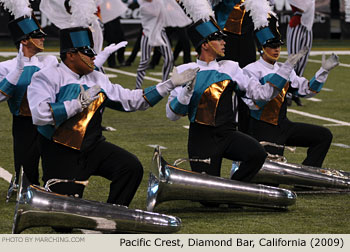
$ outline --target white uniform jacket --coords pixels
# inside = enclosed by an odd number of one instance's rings
[[[124,88],[118,84],[112,84],[109,80],[107,76],[100,72],[94,71],[81,77],[69,69],[63,62],[56,66],[45,69],[34,74],[32,79],[32,83],[28,88],[28,99],[33,119],[33,123],[38,126],[38,131],[44,136],[57,142],[75,149],[80,149],[88,125],[95,113],[102,113],[101,105],[122,111],[128,111],[144,110],[155,104],[163,98],[169,92],[159,87],[164,83],[161,83],[156,86],[149,87],[144,90],[131,90]],[[98,99],[94,100],[87,108],[83,110],[78,99],[80,92],[80,84],[86,90],[90,88],[97,84],[102,88]]]
[[[215,117],[220,98],[226,88],[230,85],[234,85],[234,91],[242,96],[257,100],[264,100],[268,101],[278,94],[287,81],[283,76],[288,76],[291,70],[282,69],[270,79],[269,85],[261,85],[259,81],[255,78],[251,78],[242,71],[237,62],[226,60],[218,62],[215,60],[207,63],[197,59],[197,63],[190,63],[179,66],[177,71],[181,72],[189,68],[199,67],[201,69],[197,74],[194,91],[191,97],[182,97],[181,94],[183,87],[178,87],[171,91],[166,108],[167,117],[171,120],[176,120],[183,116],[188,115],[190,122],[195,122],[207,125],[215,126]]]
[[[13,115],[30,116],[30,111],[28,106],[27,97],[27,88],[31,81],[32,75],[36,72],[45,67],[52,65],[57,65],[58,62],[55,56],[48,55],[46,56],[34,56],[30,58],[26,57],[23,57],[24,65],[23,73],[16,69],[17,57],[0,63],[0,101],[5,101],[7,99],[10,110]]]
[[[270,101],[257,101],[245,99],[244,100],[251,110],[250,113],[253,118],[277,125],[279,112],[285,99],[286,93],[289,87],[296,92],[298,96],[305,97],[311,97],[320,91],[326,80],[329,72],[321,67],[316,73],[314,77],[309,81],[306,78],[297,76],[293,69],[288,79],[289,80],[283,88],[279,95]],[[272,77],[280,68],[282,63],[269,64],[261,58],[259,60],[246,66],[243,70],[252,78],[258,81],[263,87]]]

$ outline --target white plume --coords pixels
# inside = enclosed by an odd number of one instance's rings
[[[32,8],[30,8],[30,5],[29,0],[0,0],[0,4],[1,2],[6,10],[7,9],[11,14],[15,16],[15,19],[20,18],[18,17],[24,16],[31,17],[32,13]]]
[[[209,0],[179,0],[180,3],[182,3],[187,14],[191,17],[194,22],[196,22],[201,19],[206,20],[204,21],[209,21],[210,17],[216,18],[215,17],[215,15],[208,1]]]
[[[255,30],[268,26],[268,20],[269,12],[271,11],[268,0],[245,0],[245,2],[241,5],[245,6],[246,11],[249,11],[253,21]]]
[[[72,24],[71,22],[72,27],[77,26],[87,27],[98,17],[94,14],[97,12],[97,8],[95,0],[70,0],[69,3],[71,7],[72,19]]]
[[[224,0],[209,0],[209,1],[213,7],[214,7],[219,4],[219,3],[223,1]]]

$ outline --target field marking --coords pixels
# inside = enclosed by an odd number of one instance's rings
[[[160,149],[166,149],[168,148],[160,145],[155,144],[153,145],[150,144],[146,146],[153,148],[157,148],[159,146]]]
[[[348,148],[346,149],[350,148],[350,145],[346,145],[341,143],[332,143],[331,145],[343,148]]]
[[[105,75],[109,78],[115,78],[119,76],[115,74],[114,74],[107,74]]]
[[[136,79],[137,74],[135,73],[130,72],[122,70],[106,67],[104,67],[104,69],[112,72],[123,74],[128,76],[135,77]],[[150,77],[146,76],[143,78],[145,79],[157,82],[162,82],[162,80],[160,79]],[[135,84],[136,86],[136,81]]]
[[[287,111],[293,113],[298,114],[303,116],[317,119],[331,122],[344,126],[350,126],[350,123],[334,119],[326,117],[316,115],[309,113],[296,110],[287,108]]]
[[[306,98],[307,100],[315,102],[321,102],[322,100],[318,98],[310,97],[312,98]]]
[[[5,169],[1,167],[0,168],[0,177],[7,181],[9,183],[10,183],[13,175],[10,173]]]
[[[321,87],[323,88],[321,89],[322,91],[333,92],[333,89]]]

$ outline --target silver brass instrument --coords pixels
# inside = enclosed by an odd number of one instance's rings
[[[23,171],[20,180],[20,186],[17,196],[17,202],[12,233],[20,233],[24,230],[30,227],[49,226],[64,228],[77,228],[102,231],[105,232],[131,233],[173,233],[179,231],[181,227],[181,220],[176,217],[134,209],[130,209],[124,206],[116,205],[66,196],[46,191],[43,187],[31,185],[28,187],[24,186]]]
[[[321,168],[296,164],[274,161],[267,159],[263,166],[254,178],[253,181],[257,183],[266,183],[281,184],[294,185],[316,187],[328,188],[341,189],[345,189],[350,190],[350,173],[348,172],[330,169]]]
[[[162,158],[159,147],[155,149],[152,161],[152,170],[150,174],[147,196],[147,210],[151,211],[161,202],[172,200],[183,200],[200,201],[249,206],[253,206],[282,209],[286,209],[289,206],[295,204],[296,198],[296,194],[289,190],[258,184],[254,184],[231,180],[223,178],[189,171],[170,165]]]

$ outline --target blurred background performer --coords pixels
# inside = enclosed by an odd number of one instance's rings
[[[288,0],[288,1],[292,8],[293,14],[287,27],[287,35],[286,39],[288,54],[295,54],[300,50],[305,47],[309,47],[309,52],[299,61],[295,67],[295,71],[298,76],[303,76],[304,71],[306,66],[309,54],[311,50],[313,38],[313,34],[312,29],[314,20],[315,10],[315,0]],[[299,97],[296,93],[296,91],[291,88],[288,92],[287,97],[288,105],[292,105],[292,100],[294,100],[298,106],[302,106],[302,103]]]
[[[41,0],[39,7],[41,12],[56,26],[60,29],[70,28],[76,17],[72,17],[71,6],[70,1],[78,1],[82,3],[85,2],[84,0]],[[103,45],[103,33],[101,25],[101,21],[97,15],[92,15],[88,21],[90,25],[92,31],[94,42],[94,49],[96,53],[101,52]],[[92,6],[90,7],[95,7],[99,5],[103,0],[95,0],[93,1],[87,1],[84,3]],[[73,14],[76,15],[84,15],[83,13]]]
[[[109,44],[114,43],[118,43],[125,40],[124,32],[120,20],[122,15],[126,12],[127,8],[126,4],[119,0],[101,0],[101,4],[99,5],[100,9],[101,20],[104,25],[104,38],[108,45]],[[124,58],[125,46],[116,52],[118,61],[120,66],[125,66],[125,56]],[[108,58],[107,62],[109,67],[115,67],[117,66],[115,57],[115,53],[112,53]]]
[[[24,171],[31,183],[39,185],[39,173],[38,168],[40,156],[37,146],[37,131],[36,127],[32,122],[31,112],[28,105],[27,96],[27,88],[31,82],[32,75],[44,67],[57,64],[57,59],[53,56],[36,56],[36,54],[44,50],[44,38],[46,35],[41,28],[38,22],[32,14],[32,10],[28,0],[1,0],[5,8],[9,10],[14,17],[8,24],[9,31],[18,51],[17,57],[0,63],[0,101],[7,100],[9,108],[13,116],[12,133],[13,137],[14,165],[16,174],[9,188],[7,201],[11,197],[11,193],[17,184],[21,166],[23,166]]]
[[[168,77],[172,67],[173,67],[173,57],[171,45],[165,31],[166,19],[165,17],[166,13],[164,4],[163,0],[139,0],[141,20],[143,31],[140,44],[141,46],[141,57],[139,65],[137,70],[136,85],[136,89],[141,89],[145,75],[151,59],[151,52],[153,47],[159,46],[161,53],[164,58],[164,62],[162,70],[162,80],[165,81]]]

